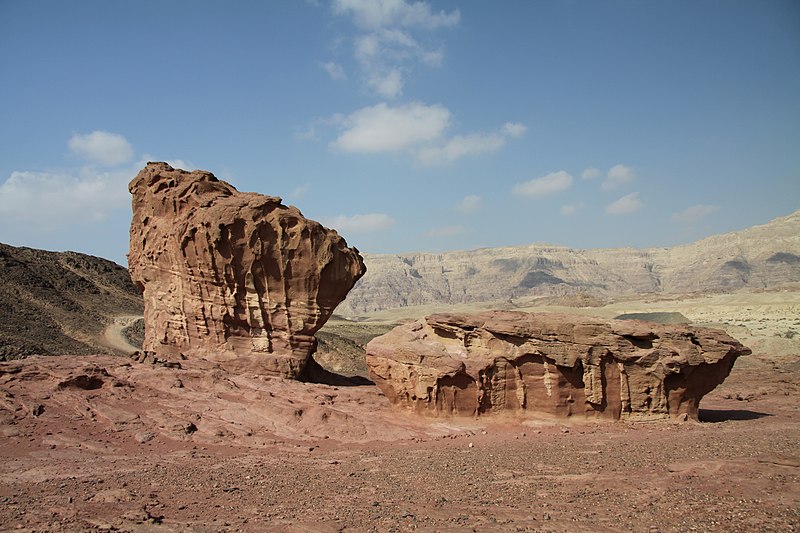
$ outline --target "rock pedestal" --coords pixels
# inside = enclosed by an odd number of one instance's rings
[[[371,377],[391,402],[419,413],[435,415],[477,415],[505,411],[526,411],[562,417],[577,415],[606,417],[616,419],[623,417],[687,417],[697,419],[699,400],[727,377],[737,357],[751,352],[723,331],[714,329],[553,314],[492,311],[474,315],[437,314],[420,321],[398,327],[367,344],[367,363]]]
[[[143,350],[161,357],[195,357],[219,362],[228,367],[287,377],[298,377],[316,346],[315,334],[366,270],[360,254],[335,232],[305,218],[296,207],[283,205],[280,198],[241,192],[208,172],[175,170],[165,163],[149,163],[128,185],[133,198],[133,217],[130,233],[129,267],[133,281],[143,290],[145,327]]]

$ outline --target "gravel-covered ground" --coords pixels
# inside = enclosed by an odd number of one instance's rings
[[[0,529],[39,531],[440,531],[791,531],[800,528],[800,385],[795,373],[754,357],[740,362],[726,382],[701,403],[703,423],[665,421],[608,423],[494,418],[451,420],[411,418],[394,412],[372,387],[337,387],[272,380],[264,381],[263,413],[248,412],[256,397],[244,395],[245,403],[233,404],[233,395],[247,387],[247,381],[214,376],[197,381],[184,369],[180,383],[163,387],[125,389],[148,373],[166,384],[173,369],[148,370],[145,365],[112,367],[113,358],[94,358],[93,366],[107,368],[116,381],[104,375],[101,388],[59,388],[64,372],[72,376],[66,358],[37,359],[38,370],[11,371],[21,362],[0,365]],[[214,420],[196,395],[186,404],[199,413],[195,427],[166,392],[197,395],[206,386],[208,406],[224,404],[227,415]],[[292,408],[272,426],[254,421],[257,416],[272,416],[286,401]],[[316,423],[302,423],[319,403],[327,405]]]

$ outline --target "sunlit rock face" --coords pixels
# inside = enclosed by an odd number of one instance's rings
[[[722,331],[708,328],[664,325],[632,320],[608,320],[570,315],[505,311],[491,311],[474,315],[438,314],[417,322],[400,326],[367,344],[367,362],[371,378],[394,404],[422,414],[442,415],[477,415],[507,411],[523,411],[560,417],[587,416],[617,419],[624,417],[685,417],[697,419],[699,400],[727,377],[737,357],[749,354],[750,350]]]
[[[366,270],[360,254],[335,232],[305,218],[296,207],[282,205],[281,198],[241,192],[209,172],[177,170],[165,163],[149,163],[128,185],[132,196],[133,217],[130,232],[129,270],[144,296],[145,333],[143,350],[164,357],[200,358],[220,362],[223,366],[288,377],[298,377],[316,346],[315,334]]]

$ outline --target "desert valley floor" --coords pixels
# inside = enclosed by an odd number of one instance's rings
[[[31,531],[298,531],[792,531],[800,528],[800,365],[797,330],[800,326],[800,292],[787,291],[620,301],[607,306],[572,310],[597,315],[650,311],[679,312],[693,321],[723,327],[753,349],[753,355],[739,359],[728,379],[701,402],[701,423],[665,420],[602,422],[581,419],[559,420],[526,417],[422,418],[400,413],[372,385],[338,386],[222,373],[197,362],[178,369],[111,356],[43,357],[0,363],[0,529]],[[361,324],[332,321],[326,329],[355,336],[359,329],[374,330],[385,317]]]

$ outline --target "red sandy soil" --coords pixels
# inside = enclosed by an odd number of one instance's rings
[[[796,373],[753,356],[740,360],[728,380],[701,403],[701,423],[669,420],[605,422],[522,418],[436,419],[415,417],[395,411],[373,386],[337,387],[244,375],[232,376],[207,365],[182,363],[181,370],[108,356],[63,357],[0,363],[0,529],[30,531],[270,531],[282,532],[395,531],[721,531],[792,531],[800,529],[800,381]]]

